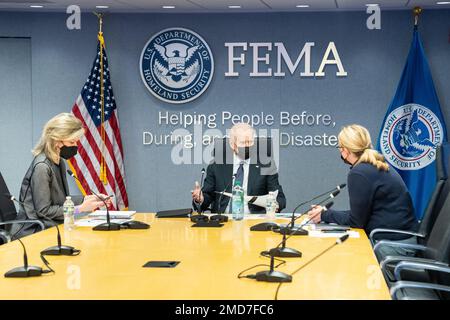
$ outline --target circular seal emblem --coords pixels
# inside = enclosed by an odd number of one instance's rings
[[[397,108],[390,113],[387,117],[383,127],[380,139],[381,150],[387,161],[396,168],[402,170],[414,170],[421,169],[432,163],[435,159],[435,152],[436,146],[442,142],[443,136],[443,129],[439,118],[429,109],[421,105],[412,103]]]
[[[147,88],[155,97],[166,102],[176,104],[187,103],[197,98],[203,94],[208,87],[213,77],[214,67],[212,52],[204,39],[196,33],[190,30],[176,27],[163,30],[152,36],[145,46],[141,54],[140,61],[140,71],[142,79]]]

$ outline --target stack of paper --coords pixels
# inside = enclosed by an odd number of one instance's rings
[[[135,211],[109,211],[110,217],[110,219],[129,219],[137,212]],[[87,216],[90,218],[103,219],[106,219],[106,210],[97,210]]]

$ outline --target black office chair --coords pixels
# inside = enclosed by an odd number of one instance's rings
[[[6,194],[11,194],[0,171],[0,245],[5,243],[11,241],[11,236],[10,232],[11,230],[11,226],[15,224],[36,224],[43,230],[45,229],[45,225],[41,221],[37,220],[14,220],[17,216],[17,212],[14,203]]]
[[[443,298],[448,299],[448,296],[439,291],[425,290],[425,287],[432,288],[432,285],[445,286],[450,286],[450,270],[449,266],[450,250],[450,195],[448,195],[439,213],[435,223],[430,233],[426,244],[408,244],[391,241],[382,240],[377,243],[374,248],[375,252],[383,245],[387,245],[415,250],[419,253],[419,257],[393,256],[387,256],[381,263],[381,268],[388,284],[394,291],[396,298],[399,294],[398,290],[406,289],[406,287],[400,287],[406,283],[399,284],[398,281],[403,281],[423,283],[423,290],[413,289],[421,293],[419,297],[415,291],[415,298],[428,299],[432,297],[439,299]],[[417,284],[414,285],[418,288]]]
[[[385,233],[396,234],[402,234],[409,235],[416,238],[419,244],[424,244],[427,240],[431,230],[437,218],[437,214],[439,213],[450,190],[450,184],[446,183],[448,178],[448,171],[450,152],[450,143],[444,143],[446,144],[439,145],[436,150],[436,171],[437,181],[434,189],[429,201],[422,220],[420,222],[418,231],[414,232],[403,230],[380,228],[375,229],[370,233],[369,238],[374,247],[376,243],[376,235]]]

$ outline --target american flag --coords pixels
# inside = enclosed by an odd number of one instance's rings
[[[115,196],[112,200],[114,210],[122,210],[128,208],[128,199],[125,184],[125,179],[123,159],[123,152],[116,105],[111,83],[106,52],[102,33],[98,33],[99,43],[97,49],[97,54],[90,73],[72,109],[72,113],[83,122],[86,132],[78,143],[78,154],[69,161],[69,166],[81,182],[77,185],[85,196],[91,189],[96,192]]]

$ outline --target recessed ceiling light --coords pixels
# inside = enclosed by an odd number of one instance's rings
[[[302,4],[304,5],[296,5],[296,8],[309,8],[309,5],[308,5]]]
[[[43,6],[41,5],[30,5],[30,8],[43,8]]]
[[[96,5],[96,8],[101,9],[105,9],[109,8],[109,6],[103,5]]]
[[[175,6],[171,5],[165,5],[161,7],[164,9],[175,9]]]
[[[379,6],[379,4],[366,4],[366,6]]]
[[[438,5],[443,5],[450,4],[450,1],[441,1],[436,3]]]
[[[239,5],[229,5],[228,8],[233,9],[239,9],[242,7]]]

